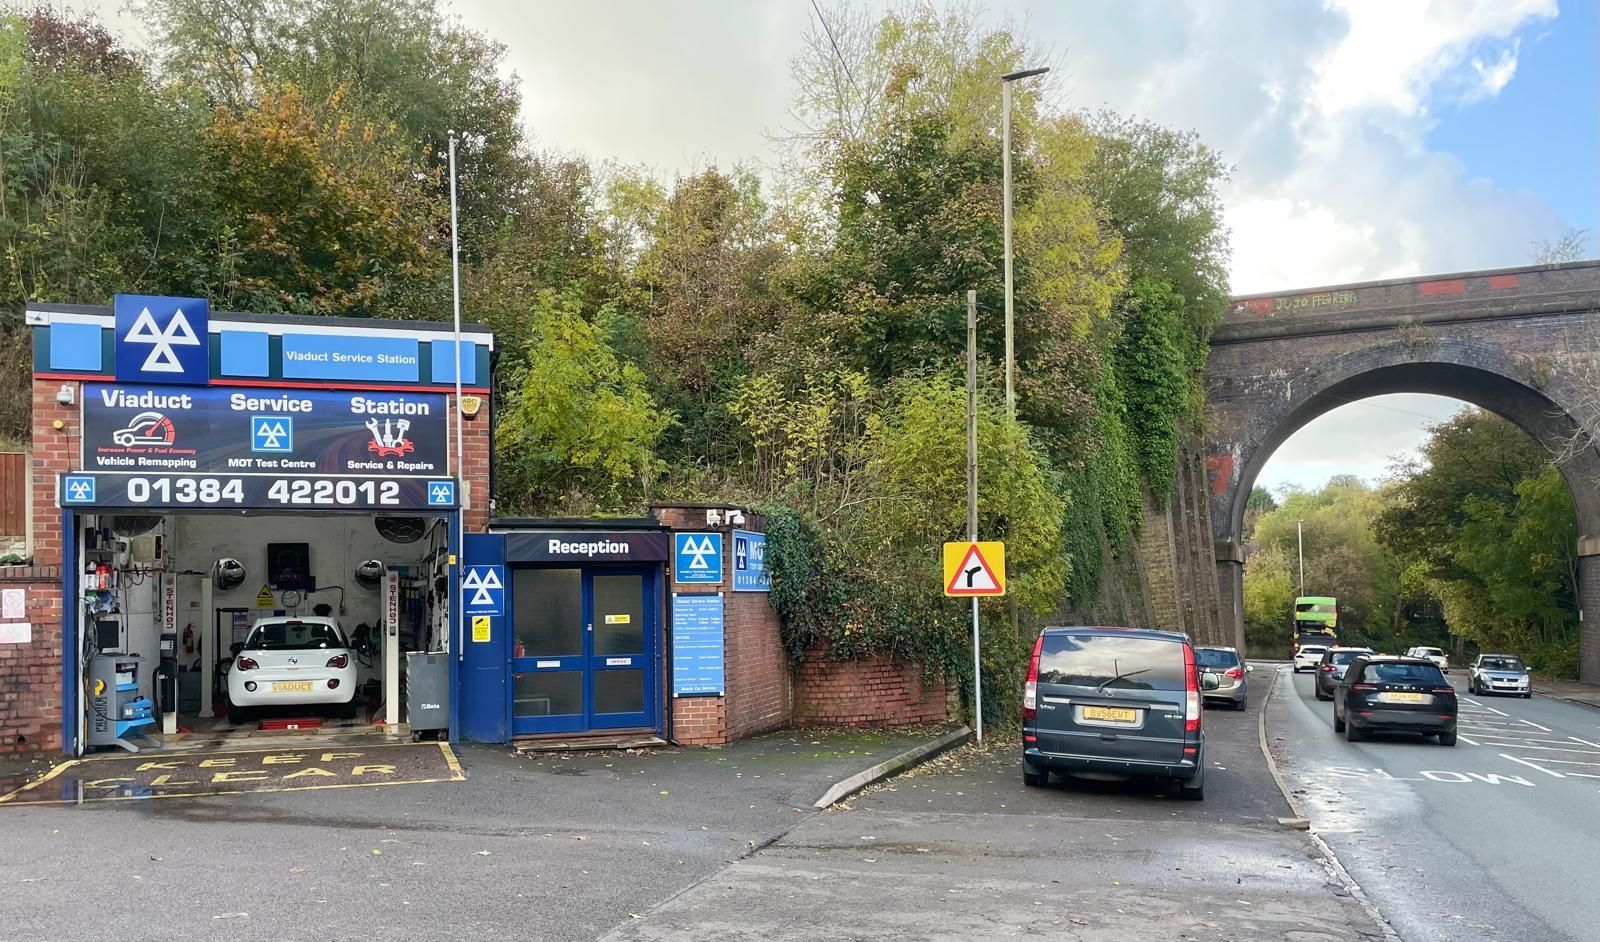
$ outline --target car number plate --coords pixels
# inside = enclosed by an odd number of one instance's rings
[[[1082,710],[1083,719],[1132,723],[1137,722],[1137,713],[1135,709],[1089,706],[1084,706]]]
[[[1424,695],[1420,693],[1398,692],[1387,692],[1380,695],[1380,699],[1385,702],[1396,703],[1420,703],[1424,702]]]
[[[273,692],[310,692],[312,688],[311,681],[293,681],[291,682],[273,682]]]

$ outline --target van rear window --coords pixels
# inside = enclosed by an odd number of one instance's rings
[[[1045,684],[1171,691],[1187,690],[1184,672],[1183,646],[1176,642],[1122,635],[1045,635],[1040,655],[1039,682]]]

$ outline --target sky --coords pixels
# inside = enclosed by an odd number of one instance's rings
[[[1600,0],[1030,0],[976,0],[986,22],[1022,29],[1052,71],[1042,90],[1060,108],[1108,108],[1197,132],[1236,168],[1223,193],[1233,249],[1230,271],[1234,292],[1247,293],[1529,263],[1536,240],[1556,238],[1571,226],[1600,231]],[[538,147],[651,168],[668,177],[706,165],[772,164],[775,137],[792,127],[790,63],[812,14],[810,0],[453,0],[462,22],[506,44],[508,66],[521,80],[526,125]],[[1259,481],[1317,487],[1331,473],[1383,474],[1394,455],[1415,452],[1425,424],[1447,418],[1460,404],[1435,397],[1400,395],[1356,403],[1327,414],[1284,444]],[[88,0],[110,25],[138,37],[140,26],[119,0]]]

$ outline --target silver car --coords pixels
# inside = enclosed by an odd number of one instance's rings
[[[1512,654],[1479,654],[1469,668],[1468,689],[1474,695],[1494,693],[1516,695],[1526,698],[1532,697],[1531,676],[1520,658]]]
[[[1243,660],[1235,648],[1215,646],[1195,646],[1196,669],[1203,674],[1215,674],[1218,679],[1217,689],[1204,689],[1204,701],[1230,704],[1235,710],[1246,710],[1248,703],[1248,673],[1252,670]]]

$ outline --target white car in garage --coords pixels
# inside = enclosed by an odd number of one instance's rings
[[[258,619],[231,665],[227,677],[230,722],[244,722],[255,707],[315,705],[352,707],[357,687],[357,666],[343,629],[333,618],[280,616]]]

